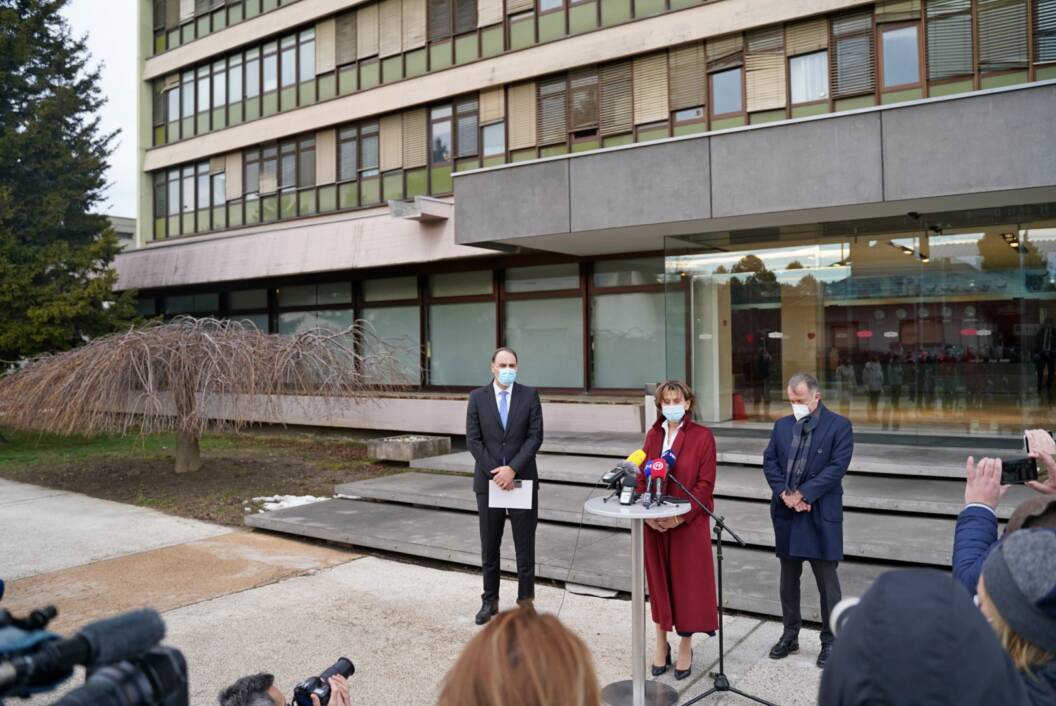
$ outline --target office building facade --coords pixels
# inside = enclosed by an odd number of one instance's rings
[[[139,289],[143,314],[237,317],[276,334],[369,320],[381,334],[420,348],[419,368],[400,383],[432,420],[405,425],[420,430],[458,431],[457,399],[487,379],[486,356],[498,344],[519,350],[525,382],[540,387],[568,428],[640,429],[642,384],[668,377],[688,379],[698,396],[700,418],[711,423],[753,424],[781,413],[782,382],[794,370],[816,371],[829,401],[864,426],[901,432],[970,431],[1004,434],[1050,416],[1056,356],[1056,231],[1056,0],[381,0],[140,0],[140,183],[137,248],[118,259],[122,287]]]

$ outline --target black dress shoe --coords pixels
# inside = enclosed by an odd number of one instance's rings
[[[819,668],[824,668],[831,655],[832,645],[828,644],[823,644],[818,657],[816,663]]]
[[[485,599],[482,603],[482,605],[475,617],[475,621],[477,625],[485,625],[492,617],[498,613],[498,601],[493,601]]]
[[[674,676],[676,680],[682,680],[690,676],[692,670],[692,666],[693,652],[691,648],[690,653],[691,658],[689,667],[685,670],[680,670],[675,668],[674,672]]]
[[[653,677],[658,677],[666,673],[672,663],[671,656],[671,648],[668,643],[665,664],[662,666],[651,665],[651,672]]]
[[[798,637],[788,636],[782,636],[780,640],[774,645],[769,654],[770,659],[783,659],[791,653],[799,651]]]

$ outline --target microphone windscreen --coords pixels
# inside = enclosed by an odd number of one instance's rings
[[[662,456],[663,460],[666,461],[669,467],[674,467],[676,460],[676,456],[673,451],[669,449],[669,450],[663,453]]]
[[[629,455],[626,460],[631,463],[633,463],[636,467],[640,467],[647,457],[643,449],[638,449]]]
[[[90,644],[90,663],[86,666],[90,669],[138,657],[144,654],[161,642],[165,635],[165,625],[160,615],[155,610],[146,609],[130,612],[111,618],[93,623],[82,629],[79,634]]]
[[[658,459],[649,464],[650,473],[653,478],[665,478],[667,474],[667,463],[662,459]]]

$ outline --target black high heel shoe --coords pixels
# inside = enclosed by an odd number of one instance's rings
[[[651,672],[653,677],[658,677],[667,672],[672,663],[671,656],[671,647],[668,643],[665,664],[662,666],[651,665]]]
[[[676,680],[682,680],[690,676],[692,672],[693,652],[692,647],[689,654],[691,655],[690,666],[685,670],[680,670],[675,668],[674,672],[674,676]]]

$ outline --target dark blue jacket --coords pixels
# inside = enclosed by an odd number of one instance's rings
[[[1028,696],[1028,701],[1031,706],[1050,706],[1056,703],[1056,660],[1051,660],[1046,663],[1036,667],[1029,673],[1021,673],[1022,681]]]
[[[771,512],[775,535],[775,548],[778,556],[836,561],[843,559],[843,532],[842,479],[848,469],[853,452],[853,430],[851,422],[821,405],[819,424],[812,434],[807,464],[799,490],[812,507],[809,512],[798,512],[786,507],[779,496],[786,488],[786,470],[795,422],[792,414],[775,422],[768,446],[764,452],[763,468],[768,483],[772,489]]]
[[[984,561],[998,542],[998,520],[994,513],[986,508],[975,506],[971,506],[963,509],[957,518],[955,529],[952,563],[953,577],[975,596],[978,581]]]

